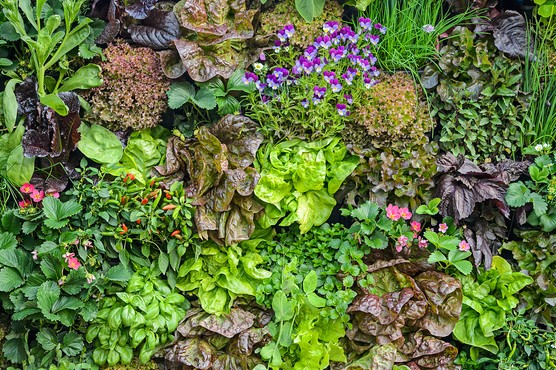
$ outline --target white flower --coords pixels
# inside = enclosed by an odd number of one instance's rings
[[[551,148],[551,145],[548,143],[544,143],[542,144],[543,148],[543,149],[547,149],[547,150]]]
[[[542,151],[544,147],[543,148],[543,144],[537,144],[534,148],[537,152],[541,152]]]
[[[256,71],[257,69],[258,71],[263,69],[263,67],[264,67],[262,63],[257,63],[259,62],[253,64],[253,65]]]
[[[422,27],[422,28],[424,32],[429,33],[433,33],[431,32],[435,31],[435,27],[429,24],[427,24]]]

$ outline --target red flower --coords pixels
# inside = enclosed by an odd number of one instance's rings
[[[33,192],[35,189],[34,185],[33,185],[29,183],[25,183],[20,187],[20,191],[25,194],[29,194]]]

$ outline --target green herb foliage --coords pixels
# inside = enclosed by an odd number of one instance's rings
[[[86,340],[90,343],[94,341],[95,349],[92,354],[93,361],[99,365],[107,364],[112,366],[118,363],[129,364],[133,357],[133,350],[139,351],[139,358],[142,363],[146,363],[158,349],[173,340],[173,334],[189,307],[189,303],[184,296],[173,291],[161,277],[159,267],[153,264],[151,268],[141,268],[130,278],[125,291],[114,292],[109,296],[105,296],[99,303],[99,311],[95,319],[87,330]]]
[[[451,151],[454,155],[463,154],[472,159],[481,161],[487,158],[496,159],[507,158],[530,132],[529,123],[524,119],[527,98],[520,90],[523,78],[520,61],[510,59],[497,50],[492,39],[488,37],[482,39],[467,28],[459,26],[454,29],[451,37],[441,49],[438,65],[431,65],[425,68],[422,78],[423,86],[429,89],[433,115],[437,118],[441,128],[439,135],[440,147],[446,151]]]

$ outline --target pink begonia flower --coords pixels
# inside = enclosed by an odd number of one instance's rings
[[[33,192],[35,190],[34,185],[33,185],[29,183],[25,183],[20,187],[20,191],[25,194],[29,194]]]
[[[67,262],[68,263],[68,267],[75,270],[78,270],[81,265],[77,258],[71,257],[70,257]]]
[[[407,220],[411,219],[412,215],[408,208],[401,208],[400,210],[399,208],[399,213],[400,217],[406,220]]]
[[[416,233],[420,231],[421,229],[421,223],[416,221],[412,221],[410,225],[412,230],[416,232]]]
[[[439,225],[439,231],[442,233],[447,233],[445,232],[449,229],[448,228],[447,224],[443,223]]]
[[[459,244],[459,250],[464,251],[468,251],[470,248],[469,242],[468,244],[465,240],[462,240]]]
[[[44,196],[44,191],[40,190],[42,191],[33,190],[33,191],[31,194],[31,198],[33,201],[38,203],[39,202],[43,200]]]
[[[399,212],[399,207],[391,204],[390,204],[386,207],[387,217],[390,219],[395,221],[399,220],[399,219],[401,216]]]

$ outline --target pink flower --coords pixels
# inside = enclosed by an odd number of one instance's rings
[[[459,244],[459,250],[464,251],[468,251],[470,248],[469,242],[468,244],[465,240],[462,240]]]
[[[34,185],[33,185],[29,183],[25,183],[20,187],[20,191],[25,194],[29,194],[33,192],[35,190]]]
[[[445,232],[449,229],[448,228],[447,224],[443,223],[439,225],[439,231],[442,233],[447,233]]]
[[[36,250],[34,250],[31,252],[33,260],[37,260],[38,258],[38,251]]]
[[[407,220],[411,219],[412,215],[408,208],[401,208],[400,210],[399,208],[399,213],[400,217],[406,220]]]
[[[87,240],[82,243],[84,244],[82,244],[85,249],[92,248],[93,246],[93,242],[91,240]]]
[[[420,248],[424,248],[428,246],[428,241],[426,239],[419,237],[418,240],[418,247]]]
[[[420,222],[414,221],[409,225],[411,225],[411,229],[417,233],[418,232],[421,230],[421,226]]]
[[[32,205],[30,204],[32,204],[30,200],[23,200],[19,202],[18,203],[20,208],[26,208],[30,206]]]
[[[68,263],[69,259],[74,258],[76,254],[68,252],[66,253],[62,256]]]
[[[398,238],[398,245],[399,243],[402,247],[407,246],[407,243],[409,239],[404,235],[403,235]]]
[[[44,198],[44,191],[40,190],[42,191],[33,190],[33,191],[31,194],[31,198],[33,201],[38,203],[39,202]]]
[[[387,217],[390,219],[395,221],[399,220],[399,219],[401,216],[399,212],[399,207],[391,204],[390,204],[386,207]]]
[[[86,275],[87,283],[90,284],[94,281],[96,280],[96,278],[93,274],[87,273]]]
[[[402,251],[403,247],[402,245],[398,244],[396,244],[396,250],[398,253]]]
[[[81,265],[77,258],[71,257],[67,260],[68,266],[70,268],[76,270],[78,270]]]
[[[56,192],[52,193],[47,193],[47,196],[51,196],[57,199],[61,196],[60,195],[59,192]]]
[[[58,281],[58,285],[61,286],[63,286],[65,281],[63,280],[65,279],[61,279]]]

